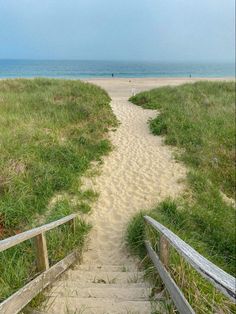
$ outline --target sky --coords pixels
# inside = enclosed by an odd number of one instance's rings
[[[233,61],[235,53],[235,14],[235,0],[230,0],[0,0],[0,59],[69,59],[94,60],[161,61],[166,62],[187,61]]]

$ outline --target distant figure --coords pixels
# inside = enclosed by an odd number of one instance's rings
[[[192,77],[190,73],[189,77],[191,78]]]
[[[133,86],[131,92],[132,96],[135,96],[136,94],[136,88],[134,87]]]
[[[112,77],[114,77],[114,73],[112,73]]]

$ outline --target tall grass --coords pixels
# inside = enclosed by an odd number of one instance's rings
[[[73,212],[80,211],[86,214],[90,209],[90,203],[97,196],[91,191],[80,191],[80,178],[89,167],[91,161],[99,161],[103,155],[110,151],[111,146],[106,134],[109,128],[116,125],[116,120],[109,105],[110,99],[106,92],[94,85],[77,81],[45,79],[15,79],[13,80],[0,80],[0,224],[0,238],[4,238],[41,224],[60,218]],[[34,254],[29,243],[24,243],[21,247],[8,250],[0,256],[0,300],[4,299],[35,275],[35,266],[31,259]],[[78,244],[82,247],[86,235],[90,227],[81,221],[77,225],[75,234],[71,235],[70,229],[66,228],[49,233],[49,250],[51,261],[55,262],[62,256]],[[28,252],[28,258],[21,253]]]
[[[150,129],[154,135],[163,135],[165,144],[176,146],[178,150],[176,158],[186,164],[188,170],[186,191],[174,200],[168,199],[149,211],[148,214],[168,227],[202,254],[232,275],[236,275],[235,220],[235,209],[233,205],[235,198],[235,82],[198,82],[175,87],[163,87],[138,94],[130,99],[134,104],[151,109],[158,109],[159,113],[156,118],[150,121]],[[196,307],[197,313],[214,313],[218,311],[228,313],[235,311],[224,298],[215,292],[210,285],[203,283],[201,279],[178,258],[174,258],[171,268],[176,280]],[[131,222],[128,229],[127,242],[134,253],[144,258],[145,252],[143,241],[146,235],[142,215],[138,214]],[[199,287],[194,292],[189,282]],[[178,276],[184,276],[188,280],[178,279]],[[200,290],[203,295],[199,298],[195,298],[198,292],[200,297]]]
[[[194,84],[187,84],[175,87],[164,87],[141,93],[131,98],[131,102],[144,108],[155,109],[160,109],[160,114],[150,122],[150,127],[154,135],[165,135],[165,143],[169,145],[173,145],[183,149],[182,153],[180,157],[187,165],[195,169],[211,181],[222,191],[229,197],[235,197],[235,178],[234,174],[235,158],[235,82],[198,82]]]

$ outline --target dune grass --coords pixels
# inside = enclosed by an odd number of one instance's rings
[[[164,287],[154,266],[147,256],[144,241],[146,238],[150,241],[157,252],[159,252],[159,246],[158,246],[160,235],[152,228],[144,223],[143,215],[148,215],[160,222],[178,235],[178,236],[200,252],[206,257],[213,260],[211,252],[207,251],[207,246],[196,237],[194,237],[194,232],[187,234],[185,227],[181,229],[175,223],[172,219],[169,219],[169,213],[171,210],[176,208],[176,202],[172,200],[165,200],[159,204],[156,208],[148,211],[142,211],[133,217],[128,226],[126,237],[127,244],[131,252],[142,260],[142,264],[146,272],[146,276],[153,284],[155,288],[152,290],[156,293],[162,291]],[[206,280],[200,275],[178,254],[176,250],[170,247],[170,251],[168,271],[170,272],[175,281],[181,289],[196,313],[202,314],[223,313],[231,314],[236,312],[236,307],[234,303],[228,299],[216,289]],[[176,310],[167,293],[165,293],[166,300],[165,301],[167,313],[176,313]]]
[[[235,95],[235,82],[198,82],[175,87],[164,87],[141,93],[131,98],[132,102],[145,108],[156,109],[160,112],[157,117],[150,121],[150,129],[154,135],[164,135],[164,143],[178,147],[176,158],[187,165],[188,172],[185,192],[174,200],[168,199],[146,213],[168,227],[191,245],[199,252],[225,270],[235,276],[236,272],[235,239],[235,210],[233,205],[235,198]],[[183,290],[187,292],[192,291],[192,298],[198,313],[212,313],[220,303],[224,313],[231,313],[231,306],[207,284],[202,290],[201,279],[194,274],[189,282],[193,282],[200,286],[203,296],[197,300],[193,297],[194,292],[188,284],[188,280],[184,280]],[[144,251],[143,242],[145,235],[142,215],[138,214],[128,228],[127,242],[133,251],[144,258]],[[172,268],[176,276],[181,262],[176,258]],[[184,272],[185,276],[191,276],[192,271]],[[201,305],[204,299],[208,305]]]
[[[77,81],[46,79],[15,79],[13,80],[0,80],[0,225],[0,238],[2,239],[28,229],[60,218],[74,212],[88,213],[90,209],[90,204],[97,196],[92,190],[80,191],[80,178],[89,167],[92,161],[101,161],[101,157],[110,151],[111,146],[106,134],[109,128],[116,126],[116,120],[109,105],[110,99],[106,92],[94,85]],[[4,299],[35,275],[35,267],[34,254],[29,240],[18,247],[10,249],[0,255],[0,300]],[[52,264],[60,259],[73,248],[78,245],[82,248],[85,237],[91,227],[79,219],[74,234],[66,226],[48,233],[49,259]]]
[[[131,98],[132,103],[150,109],[156,109],[160,110],[160,114],[150,122],[150,128],[153,134],[158,135],[165,135],[165,144],[176,146],[182,150],[180,157],[187,165],[201,173],[211,181],[223,192],[228,196],[235,198],[235,178],[234,174],[235,158],[235,82],[198,82],[194,84],[187,84],[175,87],[164,87],[141,93]]]

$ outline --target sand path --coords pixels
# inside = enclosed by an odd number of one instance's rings
[[[99,85],[107,90],[112,99],[111,105],[114,112],[121,124],[118,127],[116,132],[110,132],[110,139],[114,146],[114,149],[109,156],[105,157],[101,175],[91,179],[85,179],[84,185],[91,188],[100,193],[98,200],[94,205],[90,220],[93,226],[90,236],[90,241],[88,250],[84,256],[84,264],[99,264],[104,265],[113,264],[126,265],[134,262],[125,248],[124,236],[127,225],[131,217],[141,209],[148,209],[167,197],[174,197],[180,194],[184,185],[180,183],[185,177],[186,172],[183,166],[175,161],[169,147],[163,145],[161,137],[154,136],[150,133],[147,122],[151,118],[155,117],[157,112],[153,110],[145,110],[128,102],[128,100],[133,88],[137,91],[149,89],[155,86],[159,86],[169,84],[178,84],[183,83],[183,80],[132,80],[118,79],[116,80],[93,80],[92,82]]]

